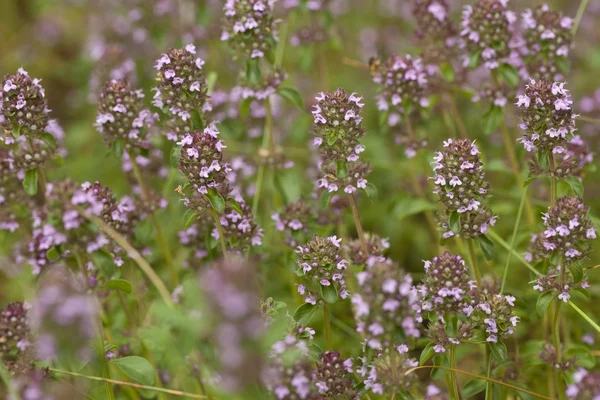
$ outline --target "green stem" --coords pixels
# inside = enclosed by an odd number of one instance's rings
[[[275,153],[275,146],[273,138],[273,129],[271,109],[269,98],[265,99],[265,105],[266,113],[265,124],[262,147],[259,151],[259,155],[263,156],[261,162],[258,173],[252,210],[254,215],[257,215],[260,202],[261,193],[263,189],[266,164],[265,164],[269,157],[273,157]]]
[[[324,317],[324,330],[326,338],[328,350],[333,350],[332,338],[331,327],[331,321],[329,307],[327,303],[324,303],[323,309]]]
[[[450,371],[450,381],[451,387],[449,388],[450,394],[452,399],[460,400],[460,394],[458,389],[458,385],[455,371]],[[455,369],[456,367],[456,349],[454,344],[451,344],[449,351],[450,364],[450,368]]]
[[[87,375],[71,372],[53,368],[49,368],[49,370],[57,374],[62,374],[96,381],[105,382],[115,385],[126,386],[132,387],[137,389],[146,390],[168,394],[180,397],[187,397],[195,399],[206,399],[207,396],[183,392],[181,391],[168,389],[128,382]]]
[[[114,241],[125,250],[128,256],[135,261],[142,271],[155,287],[164,301],[170,308],[174,308],[174,304],[170,294],[161,278],[156,273],[150,265],[132,245],[127,240],[127,239],[108,225],[101,219],[89,214],[81,207],[74,206],[78,213],[91,222],[95,224]]]
[[[526,186],[523,190],[521,199],[518,211],[517,216],[513,230],[510,247],[511,250],[515,248],[514,247],[518,230],[525,202],[527,198],[528,186]],[[513,251],[509,251],[505,265],[502,281],[500,292],[501,295],[504,290],[505,285],[508,273],[508,271]]]
[[[492,356],[490,349],[489,351],[487,345],[485,345],[485,354],[487,358],[487,378],[491,378]],[[485,398],[485,400],[491,400],[493,396],[492,389],[492,382],[488,380],[486,383]]]
[[[214,208],[211,207],[211,212],[213,216],[219,236],[219,240],[221,248],[223,255],[224,258],[227,258],[227,247],[226,245],[224,232],[219,216],[217,212]]]
[[[0,380],[4,385],[10,398],[16,400],[21,400],[20,394],[15,390],[12,384],[11,376],[5,368],[3,362],[0,362]]]
[[[568,301],[568,304],[581,316],[599,333],[600,333],[600,326],[595,322],[583,311],[571,301]]]
[[[588,0],[582,0],[576,14],[573,25],[572,30],[572,34],[574,37],[576,33],[580,24],[581,20],[587,6],[588,2]]]
[[[550,163],[551,173],[551,191],[550,196],[551,194],[550,200],[551,206],[554,206],[556,201],[557,195],[557,182],[555,174],[555,169],[556,169],[554,157],[552,153],[550,153],[549,159]]]
[[[522,192],[526,192],[525,183],[521,175],[521,166],[517,158],[517,154],[513,143],[513,139],[504,121],[502,121],[501,125],[501,129],[503,136],[504,143],[507,150],[511,167],[517,183]],[[530,225],[535,225],[535,215],[529,199],[525,195],[525,205],[528,221]]]
[[[466,240],[467,244],[472,268],[474,277],[475,277],[478,287],[480,287],[481,289],[482,283],[481,274],[477,263],[473,245],[473,239],[468,239]]]
[[[178,285],[178,276],[170,249],[166,241],[160,225],[154,213],[150,213],[150,217],[156,233],[156,240],[162,253],[168,268],[171,273],[171,279],[174,286]],[[138,164],[132,151],[128,152],[133,171],[142,193],[143,200],[148,204],[150,204],[150,195]]]
[[[360,239],[361,247],[365,255],[368,255],[369,253],[365,237],[360,220],[360,218],[357,205],[353,194],[349,192],[348,196],[351,207],[356,228],[359,239]]]

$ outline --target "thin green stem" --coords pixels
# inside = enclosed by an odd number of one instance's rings
[[[263,190],[265,173],[266,163],[270,157],[274,156],[275,152],[275,146],[273,136],[273,124],[270,103],[268,96],[265,100],[265,105],[266,113],[265,124],[262,147],[259,151],[259,154],[262,158],[258,173],[252,210],[254,215],[257,215],[258,210],[260,203],[260,198]]]
[[[492,360],[491,351],[487,350],[487,345],[485,345],[486,350],[485,352],[487,359],[487,378],[491,378],[491,374]],[[487,381],[486,384],[485,396],[485,400],[491,400],[492,398],[492,383],[489,381]]]
[[[16,400],[21,400],[20,394],[14,389],[10,375],[6,369],[5,370],[4,363],[0,361],[0,380],[4,385],[8,393],[10,398]]]
[[[471,262],[471,266],[473,271],[473,274],[478,286],[481,287],[482,283],[481,275],[477,262],[474,250],[473,241],[475,240],[471,239],[466,240],[470,258]]]
[[[226,245],[224,231],[222,225],[220,221],[220,217],[215,209],[211,207],[211,212],[213,216],[219,236],[219,240],[221,248],[223,255],[224,258],[227,258],[227,247]]]
[[[540,272],[535,269],[532,265],[525,260],[521,254],[517,252],[505,241],[495,232],[490,230],[488,232],[488,236],[498,243],[507,250],[517,259],[532,272],[536,275],[540,275]]]
[[[323,309],[324,317],[324,330],[326,338],[328,350],[333,350],[331,327],[331,323],[330,312],[329,307],[327,303],[324,303]]]
[[[599,333],[600,333],[600,325],[599,325],[594,321],[582,310],[571,301],[568,301],[568,304],[582,317]]]
[[[128,256],[135,261],[142,271],[155,287],[166,304],[170,307],[174,307],[174,303],[166,286],[150,265],[132,245],[128,242],[126,238],[109,226],[103,220],[88,213],[81,207],[74,206],[78,213],[91,222],[95,224],[114,241],[125,250]]]
[[[450,394],[452,399],[460,400],[460,394],[458,389],[458,385],[455,371],[450,371],[450,383],[451,387],[449,388]],[[449,349],[450,367],[454,369],[456,368],[456,352],[455,345],[451,344]]]
[[[150,218],[156,233],[156,241],[160,248],[168,268],[171,274],[171,279],[174,286],[178,285],[178,276],[170,249],[166,241],[160,225],[154,213],[150,213]],[[139,185],[142,193],[143,200],[149,204],[151,200],[150,195],[138,164],[132,151],[128,152],[134,174]]]
[[[132,387],[137,389],[146,390],[163,393],[169,394],[174,396],[183,397],[187,397],[195,399],[206,399],[207,396],[190,393],[174,390],[139,384],[131,382],[122,381],[100,377],[87,375],[71,372],[53,368],[49,368],[50,371],[58,374],[62,374],[96,381],[105,382],[115,385],[125,386]]]
[[[365,236],[362,227],[359,214],[357,205],[353,194],[349,192],[348,196],[351,207],[356,228],[357,232],[361,245],[362,250],[367,257],[369,253]]]
[[[513,138],[504,121],[502,121],[501,125],[501,129],[503,136],[504,143],[507,150],[508,155],[510,164],[517,183],[522,192],[525,192],[525,183],[521,175],[521,166],[517,158],[517,154],[513,142]],[[535,224],[535,215],[529,199],[525,195],[525,205],[528,221],[530,225]]]
[[[554,206],[557,196],[557,180],[555,175],[555,169],[556,169],[554,156],[551,152],[549,158],[550,163],[551,175],[551,183],[550,202],[551,206]]]
[[[523,191],[515,223],[513,230],[510,247],[511,250],[514,249],[516,239],[522,214],[523,209],[527,198],[528,186],[526,186]],[[505,285],[508,273],[508,271],[512,255],[512,251],[509,251],[505,265],[500,292],[501,295],[504,290]]]
[[[572,34],[574,37],[576,33],[580,24],[581,20],[587,6],[588,2],[588,0],[582,0],[577,11],[572,28]]]

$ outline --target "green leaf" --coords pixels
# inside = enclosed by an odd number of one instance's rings
[[[570,176],[564,179],[564,180],[570,187],[573,191],[573,192],[576,196],[583,197],[584,191],[584,187],[582,182],[578,177],[574,176]]]
[[[346,162],[344,161],[338,161],[336,167],[336,176],[339,178],[346,178],[348,175],[348,167]]]
[[[180,159],[181,155],[181,149],[178,145],[174,145],[171,149],[170,156],[170,163],[173,168],[179,168]]]
[[[484,134],[488,135],[492,134],[500,125],[504,119],[504,108],[492,105],[488,111],[484,115]]]
[[[111,364],[118,366],[127,376],[136,382],[141,383],[139,384],[150,386],[155,384],[156,379],[155,371],[152,365],[144,358],[137,356],[127,356],[129,357],[118,358],[111,360]]]
[[[460,215],[461,214],[456,211],[455,211],[450,214],[448,224],[451,231],[456,234],[460,233],[461,226],[460,221]]]
[[[433,357],[432,361],[433,365],[437,366],[441,366],[448,367],[450,366],[449,360],[446,353],[438,353]],[[438,380],[443,378],[450,373],[449,371],[441,368],[432,369],[430,375],[433,380]]]
[[[123,156],[125,147],[125,142],[123,138],[119,138],[117,139],[111,143],[110,152],[113,156],[119,160],[121,160]]]
[[[495,360],[501,361],[505,360],[507,357],[507,350],[506,346],[503,342],[499,341],[495,343],[489,343],[489,345],[492,355],[497,359]]]
[[[104,277],[109,278],[113,275],[116,269],[116,265],[115,264],[112,256],[104,250],[102,248],[101,250],[94,252],[91,256],[94,262],[94,265],[98,266]]]
[[[232,197],[231,197],[227,199],[227,206],[234,210],[235,211],[241,216],[243,216],[243,212],[240,205],[236,199]]]
[[[40,139],[53,149],[55,149],[57,145],[57,143],[56,139],[52,134],[47,132],[42,132],[39,136]]]
[[[203,131],[204,129],[204,123],[202,119],[202,117],[199,111],[197,110],[192,110],[190,113],[191,116],[192,128],[197,131]]]
[[[208,93],[210,93],[212,92],[217,80],[218,76],[218,75],[215,71],[211,71],[207,76],[207,83]]]
[[[367,195],[370,199],[374,199],[377,198],[378,194],[378,190],[376,186],[373,183],[369,182],[368,182],[365,189],[364,189]]]
[[[246,66],[246,78],[250,84],[257,84],[261,82],[262,76],[259,61],[258,59],[248,59]]]
[[[447,334],[450,338],[456,338],[456,337],[458,333],[458,317],[456,313],[452,313],[450,316],[446,317],[446,321],[445,330]]]
[[[554,60],[556,63],[559,69],[563,75],[567,75],[569,73],[570,67],[570,61],[565,57],[559,57]]]
[[[309,323],[318,307],[309,303],[305,303],[298,307],[294,314],[293,318],[298,324],[305,325]]]
[[[61,256],[61,254],[59,250],[56,246],[54,246],[52,247],[46,251],[46,258],[51,262],[57,261]]]
[[[13,127],[12,133],[13,137],[17,138],[18,137],[20,136],[21,126],[21,125],[16,126],[18,127]]]
[[[107,289],[111,289],[120,290],[126,293],[131,293],[132,291],[132,286],[130,282],[126,280],[122,279],[112,279],[105,284],[105,288]]]
[[[240,117],[245,118],[249,115],[250,110],[250,106],[254,99],[250,97],[242,100],[240,103],[239,109]]]
[[[515,88],[518,86],[520,79],[518,72],[512,65],[506,64],[501,64],[498,69],[502,79],[512,87]]]
[[[453,82],[455,78],[455,73],[453,67],[450,63],[444,62],[440,64],[440,72],[442,76],[445,80],[449,82]]]
[[[36,194],[38,189],[38,169],[37,168],[26,171],[23,182],[23,186],[27,194],[32,196]]]
[[[295,106],[302,111],[306,110],[305,109],[303,100],[301,95],[296,89],[288,87],[281,87],[276,93],[280,95],[285,98],[289,101]]]
[[[552,291],[550,292],[545,292],[540,295],[537,300],[536,305],[536,309],[539,316],[543,316],[550,303],[556,298],[557,298],[558,294],[557,292]]]
[[[569,266],[569,269],[573,277],[573,283],[577,283],[584,279],[584,271],[582,265],[579,263],[574,263]]]
[[[394,207],[394,214],[400,219],[401,219],[427,211],[432,211],[437,209],[437,205],[429,200],[422,198],[412,198],[408,197],[399,200]]]
[[[225,210],[225,200],[214,188],[210,188],[205,196],[206,196],[210,203],[213,208],[219,213]]]
[[[479,62],[481,51],[477,51],[475,52],[470,54],[469,57],[469,67],[472,68],[476,68],[479,64]]]
[[[331,199],[335,194],[335,192],[330,192],[326,190],[324,190],[321,194],[319,201],[319,203],[322,209],[327,209],[331,200]]]
[[[463,387],[461,391],[461,395],[465,398],[469,398],[481,392],[486,389],[487,383],[486,381],[479,379],[475,378],[468,381]]]
[[[479,244],[480,247],[484,256],[487,260],[492,260],[494,255],[494,243],[485,235],[477,235],[479,236],[475,236],[475,238]]]
[[[332,304],[337,302],[339,298],[337,290],[334,284],[330,284],[329,286],[320,285],[321,293],[322,296],[324,300],[328,303]]]
[[[419,364],[421,365],[425,365],[425,364],[435,353],[434,347],[434,343],[432,343],[434,342],[428,343],[421,353],[419,360]]]

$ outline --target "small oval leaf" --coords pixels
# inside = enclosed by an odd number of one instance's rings
[[[130,356],[126,357],[111,360],[111,364],[118,366],[129,378],[141,384],[150,386],[155,384],[156,378],[155,371],[152,365],[144,358],[137,356]]]

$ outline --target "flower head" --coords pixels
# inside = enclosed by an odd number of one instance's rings
[[[440,203],[444,206],[444,213],[441,224],[445,231],[444,237],[449,237],[459,234],[467,238],[487,233],[488,228],[494,225],[497,217],[488,208],[486,203],[489,196],[490,185],[486,180],[482,162],[479,156],[479,151],[476,145],[468,139],[450,139],[444,143],[444,150],[437,153],[432,164],[434,172],[433,178],[435,185],[434,193],[438,194]]]
[[[515,13],[507,8],[508,0],[479,0],[473,5],[466,5],[463,10],[462,19],[462,29],[460,33],[464,40],[464,45],[467,52],[466,63],[472,66],[479,66],[482,62],[487,69],[497,69],[501,63],[505,63],[510,53],[508,44],[511,40],[514,32],[516,17]]]
[[[554,151],[559,148],[564,148],[575,130],[575,116],[571,107],[572,101],[568,90],[564,88],[565,82],[551,82],[542,78],[536,81],[531,79],[524,92],[517,97],[517,105],[521,110],[522,123],[520,127],[525,133],[520,140],[528,152],[536,149],[540,152],[547,151]]]
[[[374,82],[380,85],[380,93],[378,97],[378,107],[382,110],[388,110],[393,111],[401,115],[405,115],[409,116],[413,113],[429,107],[429,101],[427,97],[428,83],[428,77],[421,58],[413,58],[409,55],[402,57],[393,55],[379,66],[378,70],[373,77]]]
[[[200,113],[199,117],[211,109],[207,93],[208,87],[203,69],[204,61],[196,55],[194,49],[189,45],[184,48],[176,49],[170,49],[167,53],[163,54],[156,64],[158,82],[155,91],[153,104],[157,107],[168,110],[171,115],[170,124],[171,132],[180,138],[191,132],[193,114]]]
[[[100,96],[98,107],[98,112],[96,122],[96,127],[103,136],[105,143],[109,146],[116,140],[122,140],[127,147],[134,146],[142,146],[146,145],[146,129],[150,127],[159,116],[156,114],[152,114],[149,110],[145,108],[142,102],[144,95],[140,90],[135,90],[125,81],[120,81],[112,80],[107,82]]]
[[[524,54],[525,62],[529,75],[536,79],[545,78],[549,80],[559,79],[567,72],[561,69],[562,62],[568,57],[572,42],[572,35],[571,31],[572,19],[565,16],[560,12],[550,10],[548,5],[544,4],[532,9],[526,10],[522,15],[524,45],[522,50]]]
[[[352,359],[343,359],[338,352],[327,351],[320,354],[317,364],[317,369],[314,377],[315,385],[318,389],[320,393],[326,396],[330,399],[352,399],[359,398],[359,393],[355,386],[354,381],[349,374],[352,373]]]
[[[304,277],[307,285],[318,290],[322,293],[324,291],[331,292],[329,288],[333,288],[339,297],[343,299],[350,295],[346,289],[345,277],[347,266],[347,261],[341,257],[341,247],[339,241],[335,236],[326,238],[317,236],[314,236],[306,245],[298,247],[295,251],[297,255],[298,275]],[[314,304],[323,296],[310,289],[302,290],[299,288],[299,292],[305,297],[305,301]]]
[[[226,41],[235,53],[240,56],[251,59],[260,59],[266,56],[266,54],[274,48],[277,37],[277,33],[275,29],[275,21],[272,14],[274,2],[269,0],[226,0],[224,7],[225,14],[224,21],[224,29],[220,39]]]

